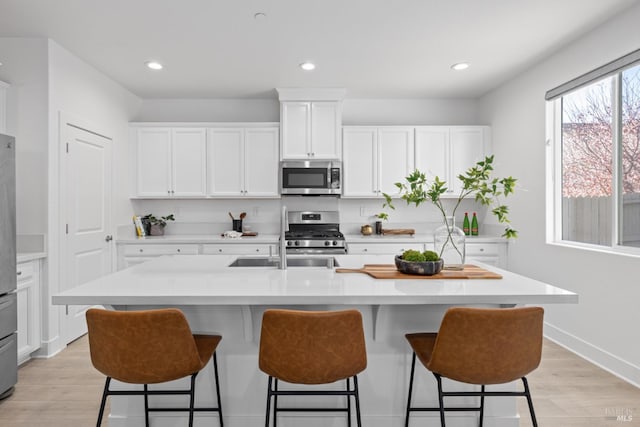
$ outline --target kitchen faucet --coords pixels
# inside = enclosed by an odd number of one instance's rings
[[[286,248],[285,233],[287,226],[287,207],[283,205],[282,210],[281,222],[280,239],[280,258],[279,269],[283,270],[287,270]]]

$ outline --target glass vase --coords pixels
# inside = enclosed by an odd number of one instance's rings
[[[434,232],[434,251],[444,260],[444,269],[455,270],[463,270],[465,262],[465,235],[462,229],[455,225],[455,219],[452,215],[445,218],[445,224],[437,228]]]

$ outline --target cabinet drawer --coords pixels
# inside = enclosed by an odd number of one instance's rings
[[[221,254],[242,255],[251,254],[270,255],[270,249],[271,245],[265,244],[261,245],[241,244],[223,244],[219,245],[203,245],[202,254]]]
[[[415,243],[401,244],[375,243],[369,244],[355,243],[357,244],[348,244],[348,254],[400,254],[405,251],[411,249],[413,250],[424,251],[424,245]]]
[[[156,256],[173,254],[194,255],[198,254],[198,245],[161,244],[163,245],[124,245],[124,256]]]
[[[499,256],[499,244],[491,243],[472,243],[466,242],[466,256]]]
[[[23,281],[29,279],[34,276],[35,272],[34,262],[25,262],[17,264],[17,278],[18,282]]]

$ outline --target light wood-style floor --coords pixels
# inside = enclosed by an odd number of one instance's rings
[[[640,389],[635,387],[600,369],[551,342],[545,341],[542,364],[529,378],[539,427],[605,427],[609,426],[626,427],[640,426]],[[28,362],[19,369],[19,382],[13,395],[0,403],[0,427],[85,427],[95,425],[104,378],[101,374],[94,370],[90,362],[87,338],[83,337],[72,344],[60,354],[49,360],[38,359]],[[531,426],[525,399],[519,399],[519,410],[522,415],[521,426],[527,427]],[[627,421],[617,420],[618,415],[627,416]]]

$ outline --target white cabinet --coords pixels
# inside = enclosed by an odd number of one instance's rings
[[[431,180],[436,176],[448,183],[448,189],[446,195],[458,197],[462,183],[457,179],[458,175],[464,172],[490,153],[490,128],[486,126],[420,126],[415,129],[415,168],[426,173]]]
[[[282,159],[339,159],[341,150],[341,101],[284,101],[281,103]]]
[[[424,251],[424,243],[348,243],[348,255],[375,255],[382,254],[397,255],[402,253],[407,250],[416,250],[421,252]]]
[[[17,264],[17,307],[18,317],[17,321],[18,329],[17,333],[18,345],[18,363],[21,364],[30,358],[31,353],[39,349],[41,345],[41,318],[40,263],[37,259],[33,261],[24,262]]]
[[[505,269],[507,268],[507,242],[482,243],[470,242],[468,239],[465,246],[466,254],[466,263],[473,263],[474,260]]]
[[[392,195],[398,192],[394,183],[404,181],[405,177],[413,171],[414,165],[413,155],[414,133],[414,128],[390,126],[386,127],[365,127],[355,126],[343,128],[343,197],[381,197],[383,192]]]
[[[0,133],[7,133],[7,119],[8,99],[7,101],[8,94],[8,90],[9,86],[7,83],[0,81]]]
[[[124,244],[118,246],[118,270],[122,269],[145,262],[164,255],[197,255],[199,252],[199,244]]]
[[[209,128],[207,168],[208,172],[208,194],[217,197],[279,197],[278,186],[278,127],[237,128],[221,128]]]
[[[136,129],[136,195],[140,197],[204,197],[206,193],[206,128],[188,128],[146,127]]]
[[[206,254],[213,255],[211,254],[238,255],[259,255],[266,256],[275,255],[275,245],[263,244],[205,244],[202,248],[202,254]]]

